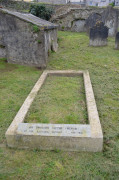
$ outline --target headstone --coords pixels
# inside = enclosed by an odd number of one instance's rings
[[[119,31],[116,35],[115,42],[115,49],[119,50]]]
[[[91,27],[92,29],[94,25],[95,26],[98,21],[102,21],[104,24],[104,25],[108,27],[109,29],[108,35],[112,37],[115,37],[116,34],[118,29],[118,9],[113,8],[112,6],[107,6],[109,7],[101,9],[99,10],[100,9],[95,10],[97,9],[93,10],[96,12],[92,12],[86,20],[85,23],[85,27],[88,34],[89,34],[90,30]]]
[[[108,27],[104,26],[104,23],[100,21],[98,21],[94,27],[90,29],[90,46],[106,46],[107,45],[108,31]]]
[[[85,23],[85,27],[88,34],[90,33],[90,28],[93,28],[96,24],[98,21],[102,21],[102,17],[101,14],[97,13],[93,13],[90,15],[89,16],[86,20]]]

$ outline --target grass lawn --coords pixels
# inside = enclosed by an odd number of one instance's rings
[[[10,149],[4,146],[6,142],[5,137],[5,132],[30,91],[42,72],[35,68],[21,66],[8,64],[2,58],[0,61],[0,180],[75,180],[119,180],[119,51],[114,50],[114,38],[109,38],[109,42],[107,47],[88,47],[89,40],[85,33],[58,32],[59,41],[59,49],[57,53],[51,53],[49,58],[50,58],[47,69],[61,70],[65,69],[84,70],[89,70],[95,96],[101,123],[104,135],[104,147],[103,152],[97,153],[71,152],[63,152],[58,150],[52,151],[41,151],[36,149],[32,150],[24,150]],[[58,115],[58,122],[61,122],[64,113],[66,115],[64,121],[69,123],[73,116],[76,121],[80,112],[80,120],[84,122],[87,117],[85,111],[85,102],[83,92],[80,88],[83,80],[69,79],[49,78],[46,82],[38,96],[41,102],[35,102],[41,106],[43,101],[50,103],[51,98],[54,104],[50,108],[47,104],[48,112],[55,108],[56,104],[59,104],[59,99],[63,98],[57,87],[61,87],[66,90],[63,96],[68,99],[60,105],[60,109],[68,100],[68,107],[62,115]],[[44,115],[46,111],[46,107],[42,106],[42,120],[45,122],[52,120],[56,120],[55,115],[50,113],[46,114],[46,118]],[[69,114],[69,108],[76,108],[76,113]],[[34,121],[33,113],[29,114],[30,121]],[[83,94],[76,98],[78,92]],[[59,94],[57,102],[54,97],[58,95]],[[58,113],[57,106],[54,113]],[[71,95],[69,100],[67,94]],[[83,109],[77,108],[81,105]],[[39,110],[35,115],[41,113]],[[83,106],[79,101],[84,102]],[[36,119],[40,123],[41,119]],[[66,92],[70,88],[68,94]],[[51,96],[47,95],[51,92]],[[79,89],[76,88],[78,84]],[[75,100],[79,100],[76,103]],[[42,94],[44,98],[40,95]],[[56,94],[52,95],[56,92]]]
[[[36,97],[25,120],[25,122],[43,123],[68,124],[83,124],[87,122],[88,121],[87,114],[85,98],[85,92],[83,82],[83,76],[75,77],[63,77],[49,76],[46,81]]]

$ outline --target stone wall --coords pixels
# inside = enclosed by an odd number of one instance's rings
[[[105,9],[101,15],[102,17],[102,22],[104,22],[104,23],[109,29],[109,36],[115,36],[118,30],[119,24],[119,10],[117,9],[115,9],[110,6],[107,8],[106,7],[106,11]]]
[[[6,0],[0,0],[0,6],[4,7],[5,8],[18,11],[23,12],[28,12],[32,3],[34,5],[39,5],[39,3],[35,2],[28,2],[22,1]],[[54,10],[54,14],[56,10],[60,8],[64,8],[67,9],[67,7],[81,7],[81,5],[75,4],[77,5],[71,4],[61,4],[45,3],[40,3],[40,5],[44,5],[49,8],[52,8]],[[48,1],[49,3],[49,0]]]
[[[14,10],[22,12],[28,12],[30,8],[31,4],[37,4],[35,5],[39,4],[35,2],[27,2],[21,1],[7,0],[0,0],[0,6],[4,7],[5,8]],[[54,9],[55,12],[55,9],[59,8],[61,6],[63,5],[58,4],[60,5],[56,4],[58,5],[54,4],[50,3],[52,4],[40,3],[43,4],[48,7]]]
[[[86,8],[70,8],[70,6],[66,9],[65,7],[65,11],[62,11],[61,7],[60,9],[60,13],[57,9],[55,16],[54,14],[51,20],[53,22],[57,23],[59,25],[59,29],[62,30],[74,31],[79,32],[84,32],[86,31],[85,24],[86,19],[90,16],[89,15],[96,11],[97,12],[103,11],[103,9]]]
[[[12,9],[16,9],[14,10],[20,11],[27,10],[25,11],[29,10],[31,3],[27,2],[23,2],[8,0],[0,0],[0,6],[1,6],[5,8]]]
[[[46,3],[57,4],[67,4],[67,1],[69,0],[38,0],[38,2]]]
[[[26,18],[33,19],[36,24],[36,25],[33,24],[29,22],[27,22],[25,18],[23,20],[24,15],[20,13],[15,13],[17,14],[15,15],[8,13],[7,12],[9,11],[0,10],[0,46],[5,47],[6,49],[6,53],[7,61],[11,63],[27,65],[39,67],[43,68],[47,66],[46,65],[48,60],[48,52],[54,48],[55,51],[57,47],[57,28],[55,27],[50,27],[50,26],[54,24],[41,20],[41,24],[45,24],[46,22],[47,29],[44,29],[42,26],[41,29],[37,25],[38,22],[40,25],[40,18],[38,18],[32,15],[27,15],[26,14]],[[0,56],[3,56],[3,53],[1,53]],[[15,16],[19,14],[19,17]],[[48,24],[50,24],[50,25],[48,28]]]
[[[118,24],[119,18],[119,10],[117,9],[113,9],[112,7],[104,8],[72,8],[68,7],[70,8],[65,9],[65,12],[61,7],[59,12],[58,8],[56,12],[53,16],[51,20],[53,22],[58,24],[60,30],[72,31],[79,32],[89,32],[89,28],[93,27],[91,26],[89,26],[94,23],[93,22],[89,17],[93,15],[94,13],[100,16],[101,21],[103,21],[105,25],[109,28],[109,36],[115,36],[116,33],[118,29],[119,23]],[[88,27],[87,24],[89,24],[89,25]]]
[[[89,32],[90,25],[87,28],[87,23],[90,24],[90,23],[93,24],[89,21],[90,19],[88,18],[94,14],[94,13],[101,17],[101,19],[104,23],[109,29],[109,36],[115,36],[119,26],[119,10],[117,9],[107,8],[95,8],[97,7],[90,8],[88,7],[84,8],[79,6],[81,5],[69,5],[71,4],[65,5],[61,5],[45,4],[46,6],[51,7],[53,8],[55,13],[54,14],[51,20],[53,22],[58,24],[59,25],[59,29],[62,30],[78,32]],[[30,7],[31,3],[25,2],[17,2],[9,0],[6,0],[7,3],[5,5],[5,0],[3,4],[3,0],[0,0],[0,5],[4,5],[3,6],[11,9],[15,9],[18,11],[28,11]]]
[[[6,48],[2,45],[0,45],[0,58],[6,58]]]

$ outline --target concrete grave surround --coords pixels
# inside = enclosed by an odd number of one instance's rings
[[[28,148],[32,149],[37,148],[44,150],[49,150],[58,149],[66,151],[84,151],[97,152],[102,151],[103,145],[103,136],[100,122],[97,109],[93,91],[90,79],[89,72],[87,71],[62,70],[62,71],[45,70],[41,76],[24,102],[7,131],[6,134],[7,143],[8,147],[21,148]],[[86,98],[88,115],[89,124],[42,124],[36,123],[38,124],[30,123],[24,123],[24,120],[27,113],[34,99],[48,76],[68,76],[66,77],[81,76],[79,75],[83,75]]]

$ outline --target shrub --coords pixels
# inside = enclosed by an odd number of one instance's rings
[[[109,4],[110,6],[114,7],[115,5],[115,3],[113,2]]]
[[[48,20],[50,19],[53,13],[53,9],[51,8],[47,8],[46,6],[42,5],[31,5],[30,10],[29,12],[34,15],[43,19]]]

